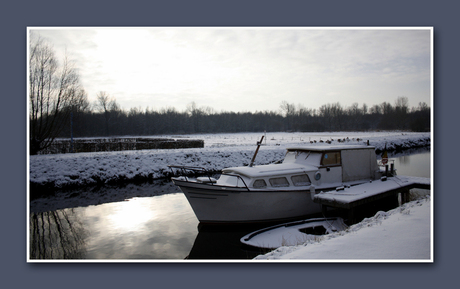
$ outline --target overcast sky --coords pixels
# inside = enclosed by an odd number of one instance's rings
[[[78,69],[82,84],[88,95],[89,101],[93,102],[98,92],[104,91],[116,99],[122,108],[128,110],[132,107],[156,109],[174,107],[181,112],[193,101],[198,107],[209,106],[218,111],[253,111],[278,110],[282,101],[316,109],[324,104],[338,102],[346,108],[353,103],[372,105],[387,102],[393,104],[398,96],[408,97],[410,107],[417,106],[420,101],[431,105],[431,30],[425,27],[417,28],[328,28],[218,27],[208,28],[186,27],[116,28],[84,28],[72,27],[54,28],[28,27],[52,44],[60,60],[66,52]]]

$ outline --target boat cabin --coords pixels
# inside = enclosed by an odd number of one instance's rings
[[[305,187],[313,187],[318,189],[329,188],[333,188],[344,185],[351,185],[365,182],[381,178],[381,173],[376,160],[375,147],[371,146],[349,145],[342,146],[320,146],[298,147],[288,148],[284,160],[279,164],[273,164],[248,167],[236,167],[224,169],[222,174],[216,184],[221,185],[242,187],[246,186],[251,189],[276,190],[289,190],[308,189]]]

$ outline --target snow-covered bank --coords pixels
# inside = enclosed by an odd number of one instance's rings
[[[35,155],[29,157],[29,179],[32,187],[53,187],[80,186],[118,182],[126,182],[138,180],[150,180],[166,177],[171,172],[167,166],[173,164],[199,166],[211,171],[219,171],[226,167],[248,165],[254,153],[256,142],[260,140],[262,133],[239,133],[235,134],[203,134],[193,135],[193,139],[203,139],[206,147],[195,149],[160,150],[125,151],[50,155]],[[346,140],[340,144],[356,144],[361,142],[364,146],[367,141],[379,151],[383,150],[385,146],[390,150],[429,146],[431,141],[430,133],[375,132],[363,133],[337,132],[333,133],[267,133],[262,147],[257,155],[256,164],[267,164],[284,158],[286,147],[304,145],[321,145],[323,141],[331,140],[333,144],[338,144],[337,139]],[[170,138],[180,138],[185,136],[163,136]]]
[[[365,261],[398,261],[433,262],[433,247],[430,197],[426,196],[425,198],[407,203],[395,209],[385,212],[379,210],[373,218],[367,218],[343,231],[323,236],[319,240],[311,241],[299,246],[281,247],[267,254],[257,256],[254,260],[278,260],[319,261],[344,261],[349,262],[355,260],[360,262]]]

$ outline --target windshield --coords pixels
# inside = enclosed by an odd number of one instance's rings
[[[284,160],[283,163],[293,163],[306,164],[310,165],[319,166],[322,155],[323,154],[319,152],[307,151],[299,150],[295,150],[293,151],[289,151],[287,152]]]

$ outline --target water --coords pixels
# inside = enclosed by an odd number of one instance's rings
[[[37,258],[46,259],[183,259],[188,255],[197,234],[197,228],[198,222],[189,205],[184,195],[180,193],[172,193],[150,197],[132,198],[125,201],[65,209],[47,212],[31,213],[30,234],[30,245],[31,259]]]
[[[169,182],[157,182],[157,183],[117,187],[75,191],[58,194],[50,199],[43,198],[31,201],[29,244],[30,259],[49,259],[53,260],[70,259],[99,260],[173,260],[196,259],[252,259],[263,251],[243,247],[238,240],[246,234],[262,227],[260,226],[201,226],[195,216],[184,195]],[[423,151],[414,154],[390,157],[394,162],[398,175],[430,177],[430,151]]]
[[[413,154],[409,155],[404,155],[392,157],[390,156],[390,160],[394,160],[395,167],[396,169],[397,175],[412,176],[431,178],[431,162],[430,157],[431,155],[429,151],[423,150],[419,150],[418,153]]]

